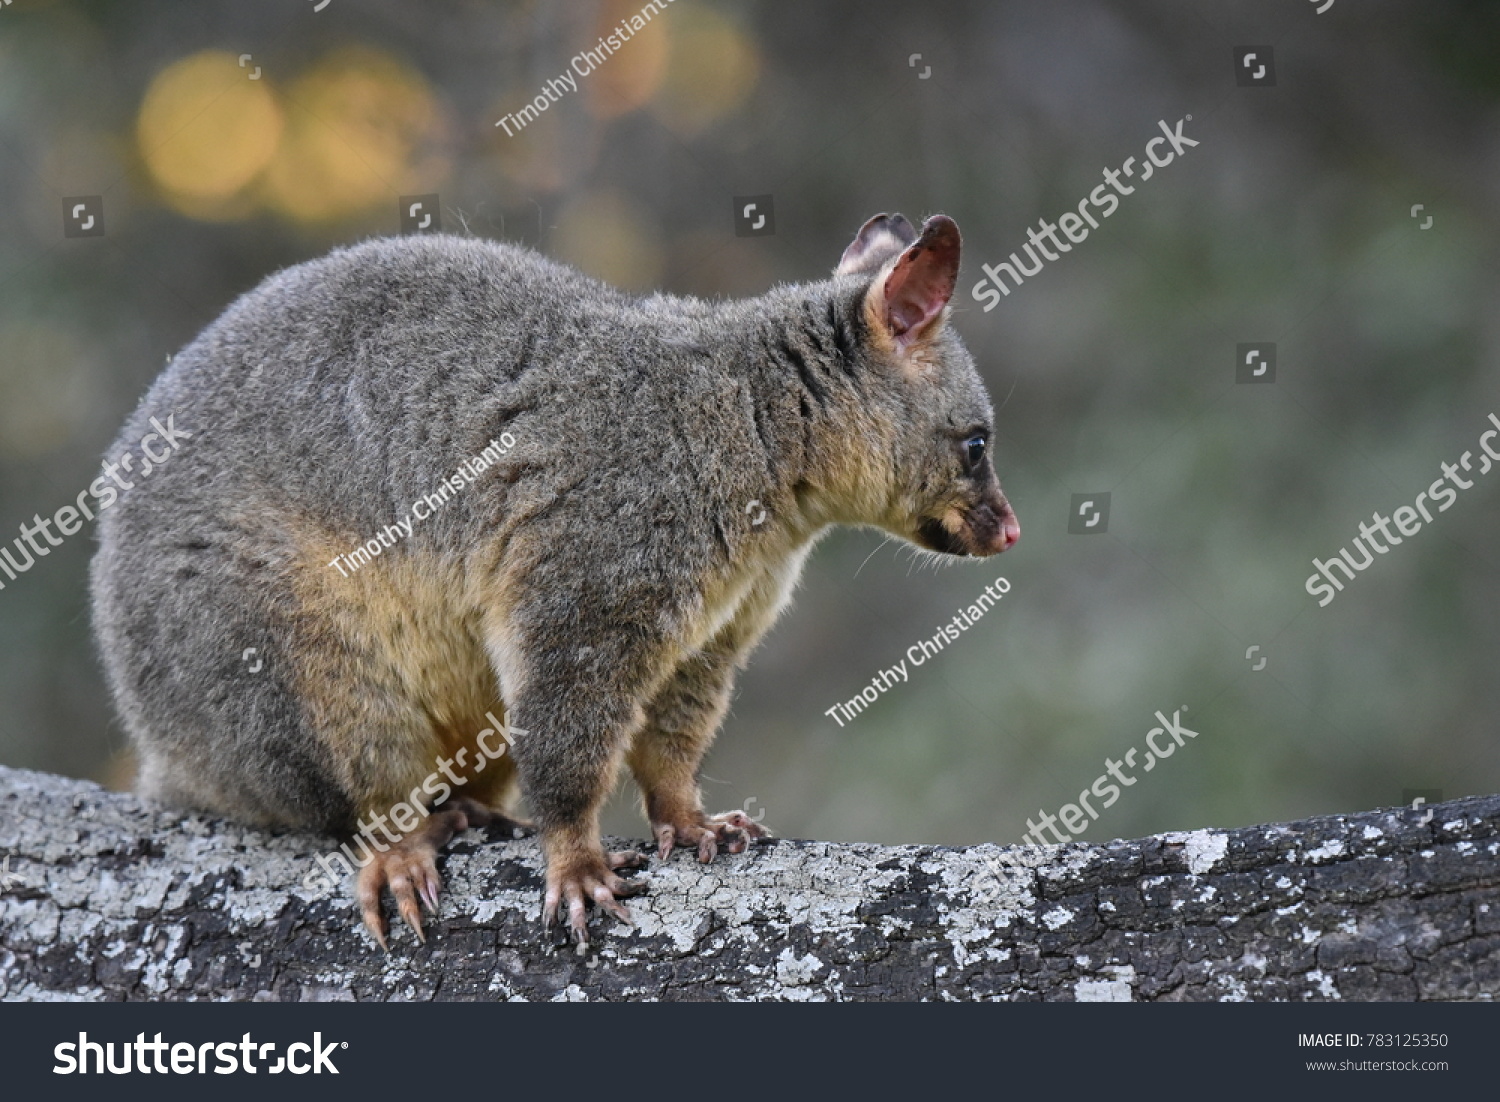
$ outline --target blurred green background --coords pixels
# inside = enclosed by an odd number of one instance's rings
[[[0,10],[0,537],[74,499],[98,473],[101,450],[169,355],[265,274],[355,239],[398,232],[397,196],[438,192],[445,229],[524,243],[630,289],[731,297],[828,274],[859,224],[876,212],[950,213],[964,230],[966,260],[953,315],[1001,408],[996,465],[1024,529],[1019,546],[999,559],[939,568],[872,532],[836,532],[813,556],[799,599],[754,658],[705,773],[710,809],[744,804],[786,835],[886,842],[1016,842],[1038,810],[1057,811],[1176,708],[1199,735],[1127,790],[1083,835],[1091,840],[1396,805],[1414,788],[1456,796],[1500,790],[1496,481],[1486,477],[1322,608],[1303,588],[1313,558],[1332,558],[1373,514],[1411,503],[1499,414],[1500,5],[1480,2],[1238,3],[1101,0],[900,4],[679,1],[516,137],[494,126],[645,0],[605,3],[358,0],[163,3],[18,0]],[[89,637],[85,579],[91,528],[0,591],[0,762],[128,784],[129,766]],[[1027,228],[1070,209],[1169,122],[1199,144],[1138,188],[1100,228],[986,314],[969,294],[981,271],[1024,245]],[[1012,593],[957,642],[843,728],[826,715],[1003,575]],[[775,235],[736,237],[732,196],[773,194]],[[63,197],[103,196],[105,236],[64,238]],[[1276,343],[1275,383],[1236,385],[1236,344]],[[1069,535],[1072,494],[1111,493],[1108,532]],[[1273,46],[1275,87],[1237,86],[1234,47]],[[633,794],[622,790],[609,811],[612,830],[640,834]]]

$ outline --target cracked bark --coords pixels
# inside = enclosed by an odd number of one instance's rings
[[[0,768],[0,959],[0,999],[436,1000],[624,1000],[628,999],[929,1000],[1492,999],[1500,992],[1500,796],[1225,831],[1207,830],[1095,845],[960,848],[777,841],[704,867],[682,852],[646,871],[650,894],[631,901],[636,929],[595,916],[595,951],[584,959],[544,941],[537,930],[541,861],[536,839],[489,838],[475,830],[455,840],[443,861],[445,896],[424,948],[399,927],[388,958],[359,927],[345,884],[319,885],[308,876],[331,842],[307,835],[272,836],[218,820],[156,809],[85,782]]]

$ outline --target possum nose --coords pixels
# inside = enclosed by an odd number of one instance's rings
[[[995,511],[996,521],[995,534],[990,537],[989,544],[984,551],[987,555],[996,555],[1003,550],[1010,550],[1022,536],[1022,526],[1009,502],[1002,499],[1001,504]]]
[[[1007,508],[1002,517],[1000,527],[994,541],[996,551],[1004,551],[1010,548],[1020,539],[1020,529],[1018,520],[1014,512]]]

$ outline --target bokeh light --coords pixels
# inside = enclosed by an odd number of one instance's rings
[[[239,66],[237,55],[211,50],[194,54],[165,68],[153,79],[142,102],[136,128],[139,153],[149,173],[170,206],[198,218],[244,209],[232,201],[266,169],[277,149],[283,127],[282,113],[264,75],[251,81],[249,69]]]
[[[653,109],[670,129],[685,137],[694,136],[729,115],[743,103],[756,85],[760,71],[760,57],[751,39],[742,28],[714,9],[685,7],[673,13],[668,68]]]
[[[285,135],[267,174],[264,197],[273,210],[300,221],[318,221],[344,217],[392,200],[399,194],[434,190],[447,174],[450,162],[445,115],[426,80],[415,70],[387,54],[368,47],[350,47],[330,55],[290,85],[285,92],[287,123]]]
[[[663,262],[659,231],[640,208],[619,193],[611,191],[595,191],[587,194],[567,205],[559,214],[550,249],[557,257],[608,283],[630,290],[652,290],[659,283]]]
[[[509,200],[522,203],[530,196],[558,191],[571,179],[575,179],[591,166],[597,153],[599,138],[593,127],[584,128],[569,120],[558,109],[550,109],[509,135],[501,127],[492,127],[489,143],[493,170],[502,181],[510,185]],[[512,114],[526,103],[525,93],[512,93],[494,107],[490,113],[495,120]]]
[[[667,16],[658,14],[638,29],[633,29],[617,50],[579,81],[590,111],[598,118],[613,118],[634,110],[649,102],[658,89],[665,74],[669,49]],[[631,17],[638,16],[641,8],[640,0],[610,0],[601,6],[594,37],[580,48],[600,52],[598,40],[616,32],[622,22],[629,26]],[[673,10],[668,13],[673,19],[681,12]]]
[[[279,92],[264,71],[252,81],[253,66],[240,66],[237,54],[205,50],[174,63],[157,74],[143,99],[136,128],[140,156],[166,203],[181,214],[200,219],[247,218],[263,206],[298,222],[317,222],[347,217],[389,202],[398,194],[433,190],[450,171],[449,128],[444,112],[426,80],[414,69],[380,50],[351,46],[329,54]]]

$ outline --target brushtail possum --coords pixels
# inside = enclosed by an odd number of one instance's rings
[[[565,922],[582,952],[591,904],[629,919],[621,900],[641,890],[642,854],[604,851],[597,817],[623,766],[639,784],[660,860],[682,846],[704,861],[741,850],[763,831],[744,813],[705,814],[696,773],[726,710],[736,669],[782,609],[814,542],[833,524],[872,526],[943,555],[988,556],[1011,547],[1020,530],[991,464],[992,410],[978,372],[946,316],[961,260],[959,227],[941,215],[916,228],[902,216],[877,216],[863,226],[829,279],[726,302],[626,294],[521,247],[447,235],[371,240],[274,274],[231,306],[170,362],[119,435],[116,455],[169,415],[190,440],[148,479],[138,479],[102,517],[90,576],[95,629],[111,689],[138,756],[144,795],[263,826],[350,835],[383,824],[360,850],[355,894],[365,925],[385,945],[384,890],[420,938],[422,905],[437,906],[437,854],[457,830],[507,818],[518,787],[540,832],[546,860],[543,923]]]

